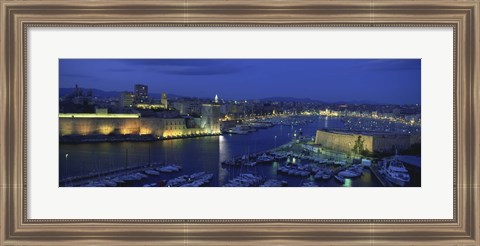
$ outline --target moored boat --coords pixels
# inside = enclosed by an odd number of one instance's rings
[[[144,171],[145,173],[149,175],[153,175],[157,176],[161,174],[157,171],[150,169],[148,169]]]
[[[228,131],[226,132],[233,134],[246,134],[250,131],[247,130],[243,127],[239,125],[236,126],[236,127],[228,129]]]
[[[302,187],[318,187],[318,184],[314,183],[316,182],[311,181],[309,182],[307,182],[303,183]]]
[[[322,179],[326,180],[330,179],[332,175],[329,173],[325,173],[322,175]]]
[[[405,167],[402,162],[396,159],[391,159],[393,160],[387,161],[384,173],[385,176],[388,181],[399,186],[405,186],[409,181],[410,183],[410,176],[407,169]]]
[[[176,165],[174,164],[170,164],[172,165],[168,165],[157,168],[155,169],[161,172],[166,173],[177,172],[181,170],[181,166]]]
[[[246,166],[256,166],[257,162],[253,161],[248,161],[243,164]]]
[[[274,157],[270,156],[265,153],[263,154],[257,158],[256,162],[259,163],[265,163],[274,161]]]

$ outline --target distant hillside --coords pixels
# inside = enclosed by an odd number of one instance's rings
[[[307,98],[283,97],[268,97],[266,98],[256,100],[263,101],[290,102],[316,103],[329,104],[368,104],[372,105],[379,104],[374,102],[368,101],[348,101],[328,102]],[[105,91],[97,89],[92,89],[93,96],[100,98],[118,98],[123,91]],[[73,92],[74,88],[60,88],[59,92],[60,98]],[[150,97],[158,99],[161,97],[161,93],[149,93]],[[186,96],[177,95],[173,94],[168,94],[168,98],[186,98]],[[82,88],[86,94],[89,89],[87,88]],[[204,99],[209,99],[207,98],[201,98]]]
[[[369,101],[365,100],[354,100],[352,101],[340,101],[333,103],[336,104],[349,104],[366,105],[380,105],[380,103],[376,102]]]
[[[93,96],[104,98],[116,97],[120,97],[119,96],[121,92],[111,91],[105,91],[96,89],[92,89]],[[62,97],[72,93],[74,90],[74,88],[61,88],[60,87],[59,92],[60,97]],[[85,94],[88,91],[89,89],[80,88],[84,91]]]
[[[259,99],[262,101],[267,101],[288,102],[296,102],[311,103],[332,104],[364,104],[375,105],[379,103],[363,100],[347,101],[327,102],[319,100],[308,98],[304,98],[284,97],[268,97],[270,98]]]
[[[324,103],[323,101],[307,98],[303,98],[285,97],[267,97],[269,98],[259,99],[262,101],[267,101],[286,102],[301,102],[318,103]]]

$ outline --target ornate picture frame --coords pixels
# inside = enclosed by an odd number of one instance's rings
[[[264,245],[293,244],[318,245],[355,244],[478,245],[480,236],[479,188],[480,142],[479,78],[480,66],[480,4],[479,0],[453,1],[402,1],[281,1],[134,1],[28,1],[0,0],[0,33],[1,82],[0,93],[0,245],[49,245],[58,244],[79,245],[84,244],[107,245],[169,245],[182,244],[231,245],[260,244]],[[123,219],[101,220],[76,219],[68,220],[40,220],[27,218],[27,135],[27,29],[31,27],[158,27],[323,27],[452,27],[454,31],[454,166],[454,218],[446,220],[373,220],[314,220],[130,220]]]

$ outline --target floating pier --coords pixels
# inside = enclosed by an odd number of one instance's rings
[[[371,173],[373,173],[383,186],[386,187],[392,186],[389,181],[388,181],[383,177],[384,176],[380,174],[377,169],[371,166],[368,166],[369,170],[370,168]]]

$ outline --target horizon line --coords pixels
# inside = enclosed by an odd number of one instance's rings
[[[315,101],[320,103],[333,104],[343,104],[366,105],[413,105],[420,106],[422,103],[402,103],[404,104],[397,103],[393,103],[371,102],[354,102],[357,101],[362,101],[361,99],[357,100],[343,101],[340,100],[335,102],[320,100],[322,99],[314,99],[307,97],[299,98],[301,97],[287,96],[268,96],[266,97],[253,99],[253,98],[232,99],[224,98],[219,98],[219,100],[232,101],[243,101],[248,100],[246,101],[259,100],[267,100],[271,98],[289,98],[301,100],[308,100]],[[160,92],[150,92],[149,90],[149,94],[159,94],[166,93],[172,95],[172,94],[179,97],[192,98],[205,99],[209,99],[209,97],[188,96],[182,95],[178,95],[174,93]],[[81,89],[94,89],[106,92],[122,93],[123,92],[134,92],[129,90],[111,91],[106,91],[102,89],[94,88],[88,88],[78,87]],[[59,87],[59,89],[75,89],[75,87]],[[213,95],[212,101],[214,97]]]

